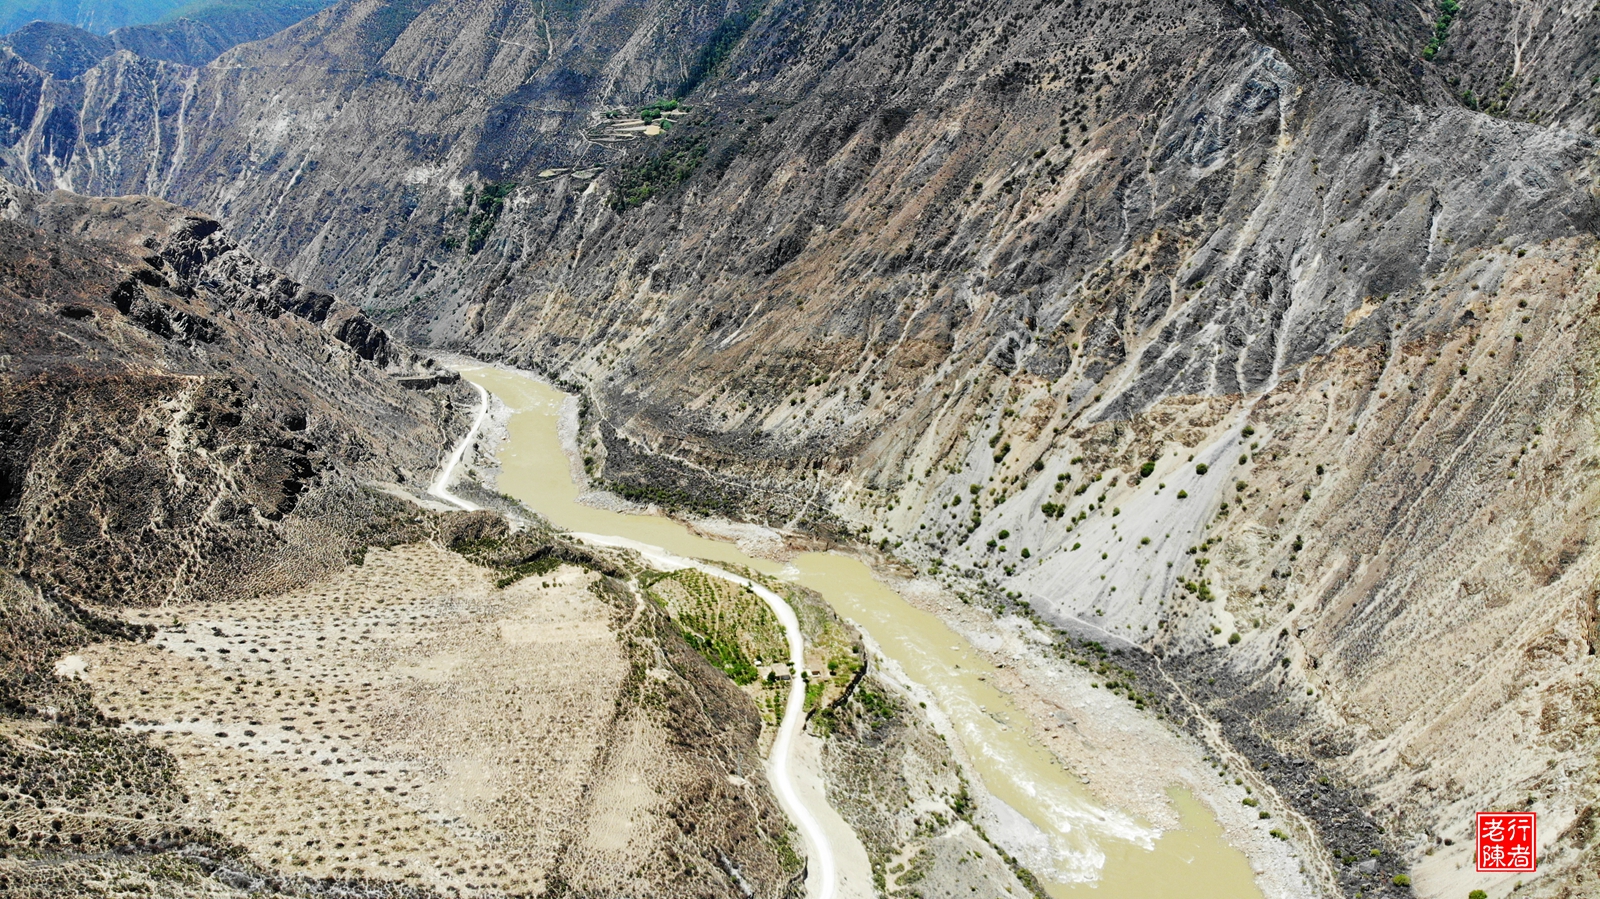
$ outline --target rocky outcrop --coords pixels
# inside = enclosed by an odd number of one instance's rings
[[[333,295],[311,289],[252,258],[227,235],[218,221],[146,200],[97,200],[59,192],[48,197],[12,192],[8,213],[14,220],[60,234],[86,234],[103,239],[113,236],[127,237],[128,218],[140,219],[142,247],[151,251],[141,256],[140,265],[112,291],[112,300],[121,312],[146,319],[149,328],[168,337],[176,328],[215,331],[211,324],[186,313],[151,304],[145,288],[167,289],[189,299],[202,294],[226,306],[270,319],[287,313],[312,324],[382,369],[421,362],[393,345],[385,331],[370,321],[360,310],[337,300]]]
[[[59,193],[48,197],[11,190],[1,225],[7,236],[0,277],[7,327],[0,345],[0,419],[6,421],[0,518],[5,555],[16,570],[68,601],[122,606],[281,588],[343,561],[343,541],[315,537],[333,504],[359,481],[390,481],[431,467],[451,419],[447,399],[424,399],[401,388],[381,365],[399,353],[381,332],[371,328],[362,342],[342,342],[338,334],[362,317],[328,298],[313,304],[299,285],[251,259],[227,240],[216,223],[153,199],[93,200]],[[341,531],[365,529],[340,513],[327,523]]]

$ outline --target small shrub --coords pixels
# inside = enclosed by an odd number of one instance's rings
[[[1180,490],[1177,494],[1177,499],[1186,499],[1188,496],[1186,490]]]
[[[1439,13],[1434,25],[1434,34],[1422,52],[1422,58],[1432,62],[1448,35],[1449,28],[1454,18],[1460,11],[1460,5],[1458,0],[1441,0],[1438,7]]]
[[[1411,885],[1411,881],[1408,875],[1404,874],[1398,874],[1393,877],[1391,881],[1395,886],[1404,887],[1408,887]]]
[[[507,198],[516,186],[516,182],[488,182],[474,197],[474,187],[468,186],[463,200],[469,210],[465,243],[468,253],[475,254],[482,249],[499,218]]]
[[[1208,471],[1208,465],[1204,463],[1198,463],[1195,467],[1196,475],[1205,475]]]
[[[1236,645],[1242,640],[1241,635],[1237,632],[1233,632],[1230,636],[1227,641],[1229,645]]]

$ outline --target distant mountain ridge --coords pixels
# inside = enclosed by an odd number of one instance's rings
[[[58,3],[23,6],[14,2],[3,7],[0,44],[11,48],[17,55],[58,78],[73,79],[118,50],[127,50],[145,58],[196,66],[205,64],[233,46],[270,36],[328,7],[326,0],[273,0],[253,6],[229,2],[204,2],[184,4],[155,4],[108,30],[95,26],[96,16],[75,14]]]
[[[237,0],[0,0],[0,33],[8,33],[36,21],[66,24],[103,36],[121,28],[174,22],[181,18],[203,23],[240,16],[258,15],[271,16],[291,13],[300,9],[310,9],[297,17],[302,18],[331,4],[320,0],[264,0],[258,3],[244,3]]]
[[[0,0],[0,31],[9,32],[35,21],[42,21],[68,24],[102,35],[121,27],[157,22],[187,5],[183,0]]]

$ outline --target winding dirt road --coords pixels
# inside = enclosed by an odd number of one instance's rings
[[[440,469],[436,478],[429,488],[428,493],[460,508],[467,511],[479,511],[478,506],[453,494],[448,488],[449,484],[466,453],[477,438],[488,415],[489,405],[489,394],[481,385],[469,381],[479,394],[480,400],[479,408],[467,433],[457,444]]]
[[[768,773],[781,807],[798,829],[807,846],[809,899],[835,899],[838,889],[837,864],[831,842],[817,816],[804,800],[791,765],[796,739],[804,725],[806,680],[794,676],[786,706],[768,761]],[[749,588],[766,602],[785,629],[792,671],[804,671],[804,643],[796,613],[780,595],[753,581],[712,565],[672,554],[661,548],[616,536],[574,533],[573,537],[594,545],[625,548],[637,551],[654,566],[667,571],[692,568]],[[488,418],[489,394],[481,385],[473,383],[481,398],[472,426],[446,459],[428,493],[465,511],[476,511],[480,507],[450,492],[449,484]]]

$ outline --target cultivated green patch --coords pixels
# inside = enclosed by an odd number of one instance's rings
[[[616,185],[610,201],[611,208],[619,212],[641,206],[655,196],[687,180],[693,175],[705,158],[707,150],[705,139],[695,138],[675,147],[668,147],[659,152],[642,158],[619,170]]]
[[[663,606],[691,646],[741,686],[753,685],[759,677],[758,665],[787,662],[787,645],[781,624],[763,600],[748,588],[690,569],[664,574],[647,574],[641,578],[651,598]]]

